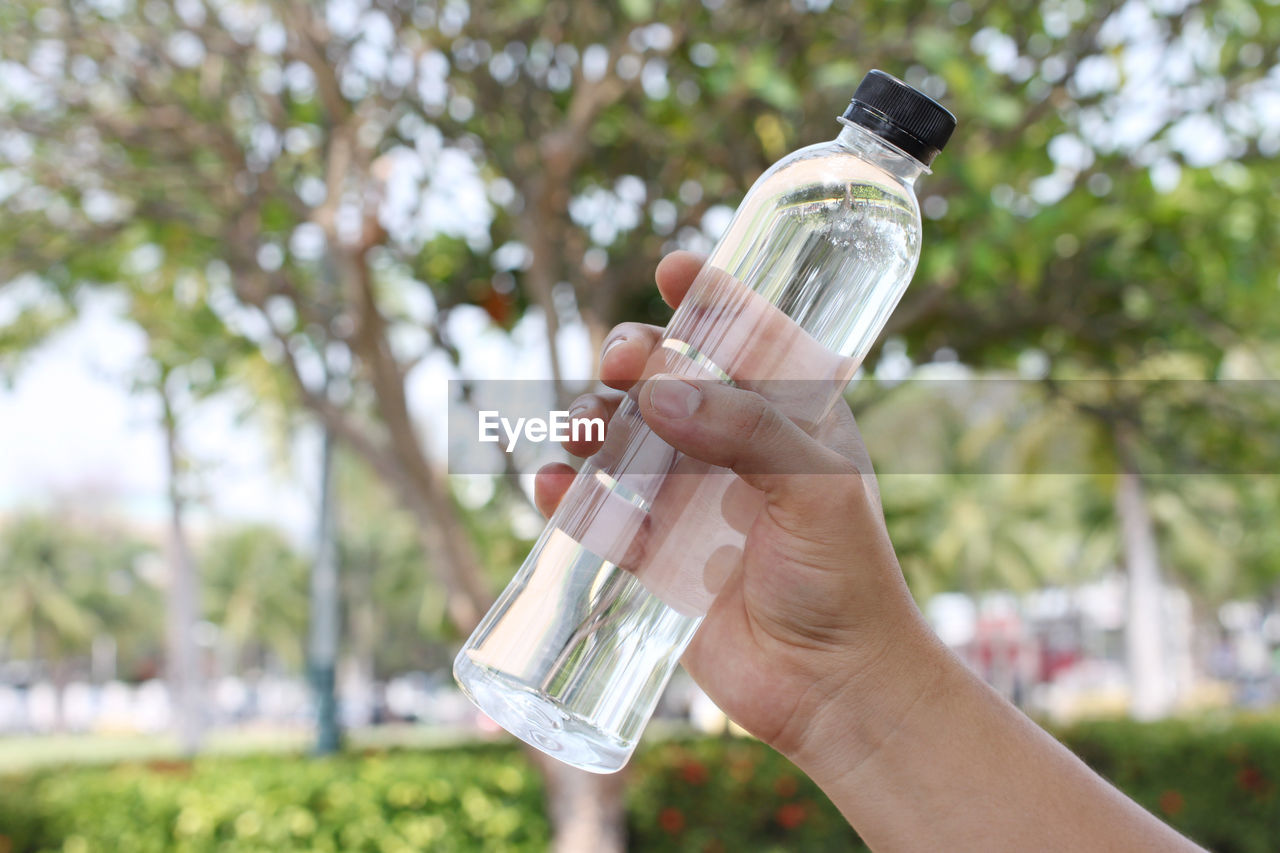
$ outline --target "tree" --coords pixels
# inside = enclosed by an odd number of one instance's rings
[[[1204,5],[1171,12],[1135,4],[885,4],[754,2],[683,3],[629,0],[615,8],[566,2],[494,3],[155,3],[104,10],[73,3],[64,13],[26,0],[0,10],[0,50],[26,85],[8,99],[6,160],[19,170],[0,217],[0,282],[31,270],[64,295],[88,281],[116,283],[142,253],[160,251],[227,331],[258,346],[280,366],[292,398],[318,415],[389,484],[418,521],[458,629],[468,629],[490,596],[448,486],[423,450],[404,382],[421,358],[461,353],[450,317],[479,306],[502,328],[529,314],[548,330],[551,373],[567,393],[556,340],[564,324],[584,323],[596,341],[617,318],[661,317],[649,279],[656,256],[675,245],[704,249],[751,180],[787,149],[833,135],[832,120],[866,68],[882,64],[946,99],[963,123],[927,188],[926,259],[890,330],[920,359],[947,348],[972,365],[1004,364],[1030,348],[1044,353],[1056,370],[1134,362],[1152,344],[1209,353],[1236,339],[1237,320],[1257,322],[1272,258],[1251,249],[1275,228],[1275,203],[1264,179],[1238,184],[1239,171],[1186,168],[1176,191],[1160,194],[1147,181],[1148,168],[1163,180],[1192,149],[1178,142],[1208,121],[1249,175],[1269,175],[1259,111],[1268,90],[1260,45],[1276,41],[1277,13],[1268,6],[1232,15]],[[1131,83],[1130,58],[1152,53],[1193,66],[1191,78]],[[1143,117],[1141,138],[1121,134],[1135,101],[1169,104],[1167,112]],[[351,377],[349,393],[336,399],[321,392],[324,363]],[[1231,216],[1205,214],[1231,198]]]
[[[94,637],[115,636],[134,655],[151,645],[157,627],[147,619],[154,611],[155,589],[138,571],[147,547],[117,532],[81,526],[68,517],[30,514],[10,518],[0,529],[0,584],[6,592],[0,599],[0,647],[8,658],[24,658],[43,668],[54,684],[58,698],[55,726],[62,727],[60,697],[77,659],[87,657]]]
[[[1275,540],[1232,535],[1238,521],[1275,482],[1252,473],[1266,468],[1276,416],[1274,402],[1258,405],[1257,382],[1220,389],[1204,381],[1128,380],[1033,381],[961,374],[950,379],[915,379],[887,391],[878,383],[867,383],[853,397],[855,407],[874,401],[861,426],[885,477],[886,512],[908,576],[918,596],[956,588],[970,593],[990,587],[1024,591],[1043,584],[1079,584],[1114,566],[1127,571],[1130,618],[1125,632],[1136,717],[1149,718],[1168,714],[1177,699],[1164,615],[1166,584],[1183,587],[1208,611],[1232,596],[1250,597],[1267,591],[1277,578]],[[1220,447],[1219,425],[1229,423],[1230,445]]]
[[[221,635],[231,648],[231,659],[239,670],[301,669],[305,630],[307,562],[278,530],[259,523],[220,529],[200,547],[199,561],[202,567],[205,617],[221,628]]]
[[[130,299],[130,318],[141,327],[147,342],[147,352],[138,367],[136,387],[157,397],[164,445],[168,515],[168,577],[166,677],[175,707],[174,722],[182,751],[191,756],[199,750],[206,724],[205,679],[196,638],[196,627],[201,607],[199,570],[190,541],[186,516],[195,488],[191,460],[187,457],[181,431],[190,404],[223,388],[229,375],[253,352],[240,337],[218,335],[219,326],[209,305],[193,305],[180,289],[191,279],[164,258],[144,249],[135,252],[131,263],[121,271]],[[176,288],[173,300],[169,296],[169,286]]]
[[[440,556],[423,548],[414,517],[400,506],[391,492],[358,458],[340,454],[335,461],[336,490],[341,510],[337,518],[338,559],[343,568],[342,585],[345,636],[349,636],[349,669],[368,681],[411,670],[446,668],[449,664],[448,643],[457,630],[449,623],[438,575],[429,564]]]

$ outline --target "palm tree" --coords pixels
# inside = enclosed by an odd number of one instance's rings
[[[1097,544],[1095,526],[1082,523],[1086,486],[1079,477],[1037,475],[1032,457],[1052,446],[1054,456],[1066,455],[1073,442],[1050,418],[1017,418],[1020,402],[1014,384],[969,380],[962,382],[910,382],[877,399],[874,407],[862,407],[867,392],[858,391],[853,400],[866,441],[881,472],[886,514],[909,581],[921,598],[952,589],[972,594],[987,589],[1026,591],[1051,583],[1079,583],[1106,568],[1105,553]]]
[[[341,506],[336,530],[340,563],[343,567],[342,585],[349,670],[362,680],[373,680],[380,673],[410,669],[446,668],[449,661],[445,641],[455,635],[448,627],[444,590],[431,568],[433,558],[423,546],[422,536],[412,515],[397,505],[394,494],[359,458],[340,452],[335,460],[336,485]]]
[[[76,594],[76,587],[70,583],[76,567],[76,556],[52,520],[37,516],[24,516],[5,526],[0,543],[0,585],[5,590],[0,599],[0,634],[9,656],[22,656],[48,669],[59,689],[65,678],[67,657],[85,650],[98,625],[95,615]],[[56,723],[61,726],[60,706]]]
[[[989,588],[1025,589],[1047,583],[1079,583],[1115,564],[1125,570],[1129,583],[1126,649],[1133,692],[1131,712],[1142,719],[1162,716],[1174,707],[1176,689],[1164,610],[1165,588],[1175,584],[1188,588],[1194,598],[1212,604],[1232,595],[1255,594],[1274,582],[1279,543],[1264,518],[1276,485],[1267,478],[1161,476],[1144,473],[1153,460],[1175,458],[1205,424],[1168,417],[1165,388],[1106,381],[1040,385],[974,380],[951,383],[908,382],[861,418],[865,435],[886,469],[914,472],[903,478],[885,477],[886,512],[916,594]],[[1255,517],[1259,521],[1244,533],[1244,520]]]
[[[137,573],[145,546],[117,533],[71,525],[64,519],[30,513],[13,518],[0,531],[0,646],[8,657],[24,657],[45,668],[60,696],[74,658],[88,653],[93,638],[108,634],[133,655],[144,654],[154,642],[155,625],[145,617],[157,611],[146,603],[154,598],[155,588]],[[61,707],[59,701],[54,722],[61,728]]]
[[[233,660],[238,667],[268,668],[275,664],[297,670],[301,667],[307,614],[307,562],[279,530],[261,523],[220,530],[206,542],[201,552],[206,617],[221,628],[221,635],[231,644]]]

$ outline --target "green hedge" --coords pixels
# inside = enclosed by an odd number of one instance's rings
[[[308,760],[293,755],[203,759],[39,772],[23,778],[0,779],[0,840],[0,853],[59,850],[69,853],[189,851],[386,851],[543,850],[548,836],[540,783],[516,750],[504,744],[424,752],[390,751]]]
[[[1280,720],[1274,717],[1180,720],[1149,724],[1120,720],[1099,721],[1060,730],[1054,733],[1091,766],[1148,809],[1215,853],[1274,853],[1280,849]],[[630,831],[639,848],[649,850],[865,850],[823,794],[779,755],[751,741],[703,741],[657,745],[636,757],[637,774],[630,791]]]
[[[319,760],[274,756],[65,768],[0,779],[0,853],[36,851],[391,851],[543,850],[549,837],[540,781],[519,750],[507,743],[424,751],[378,751]],[[789,763],[763,745],[747,740],[700,739],[654,743],[642,749],[629,769],[628,832],[634,850],[858,850],[857,837],[823,795]],[[1220,853],[1265,853],[1280,847],[1280,723],[1259,719],[1218,725],[1210,721],[1139,724],[1111,721],[1079,726],[1058,733],[1070,747],[1129,794],[1199,842]]]
[[[1083,760],[1148,809],[1215,853],[1274,853],[1280,846],[1280,719],[1257,717],[1231,720],[1173,721],[1149,724],[1109,721],[1077,726],[1058,735]]]

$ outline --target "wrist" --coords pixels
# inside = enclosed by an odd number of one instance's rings
[[[850,654],[846,665],[833,671],[822,699],[811,710],[803,730],[785,744],[776,745],[780,751],[823,788],[828,790],[877,753],[921,704],[943,689],[950,670],[960,665],[932,631],[914,605],[908,601],[907,612],[895,621],[893,629],[882,633],[878,648],[857,650]]]

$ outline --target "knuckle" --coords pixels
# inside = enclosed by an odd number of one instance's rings
[[[823,465],[827,473],[839,478],[840,482],[856,484],[862,477],[863,473],[857,461],[837,452],[828,450],[824,455]]]
[[[839,505],[847,508],[860,507],[870,503],[863,475],[850,460],[842,460],[844,465],[837,463],[833,472],[833,488],[836,493]]]
[[[755,446],[766,446],[775,442],[782,429],[781,416],[762,396],[755,392],[746,392],[742,401],[741,434],[745,442]]]

